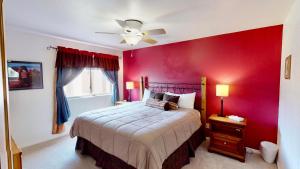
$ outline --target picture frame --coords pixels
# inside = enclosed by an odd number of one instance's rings
[[[40,62],[17,61],[16,61],[8,61],[7,65],[8,79],[8,83],[9,89],[10,91],[17,90],[39,89],[43,89],[43,70],[42,63]]]
[[[291,77],[291,57],[293,56],[290,55],[286,57],[285,60],[285,68],[284,75],[285,79],[290,79]]]

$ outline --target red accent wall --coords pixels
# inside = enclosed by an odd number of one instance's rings
[[[215,94],[215,85],[218,83],[226,83],[230,84],[230,96],[224,100],[224,106],[225,114],[233,114],[249,118],[246,136],[246,145],[253,148],[259,148],[259,141],[266,140],[276,142],[277,136],[280,75],[280,69],[282,38],[283,25],[269,27],[244,31],[193,40],[157,46],[133,50],[131,55],[131,51],[124,51],[124,83],[127,81],[139,81],[140,76],[148,76],[149,81],[172,82],[185,82],[200,83],[200,76],[207,76],[207,108],[208,114],[217,113],[220,108],[220,100]],[[138,90],[134,90],[133,95],[134,99],[138,99]],[[125,99],[128,93],[124,88]]]

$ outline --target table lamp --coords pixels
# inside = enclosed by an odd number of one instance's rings
[[[228,97],[229,95],[229,85],[223,84],[217,84],[216,87],[216,96],[220,97],[221,99],[221,110],[218,116],[224,117],[223,110],[223,101],[224,97]]]
[[[131,90],[134,89],[134,82],[130,81],[126,82],[126,89],[127,89],[129,94],[128,97],[128,101],[131,102]]]

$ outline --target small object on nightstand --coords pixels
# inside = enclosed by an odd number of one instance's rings
[[[226,117],[228,117],[228,118],[234,121],[240,122],[244,121],[244,118],[238,116],[232,115]]]
[[[122,105],[128,103],[127,100],[122,100],[124,101],[118,101],[114,104],[117,105]]]
[[[218,153],[232,157],[242,162],[245,162],[246,149],[245,146],[245,130],[247,123],[247,119],[244,118],[244,120],[239,122],[237,121],[232,120],[227,117],[221,117],[216,114],[214,114],[209,117],[210,129],[210,144],[208,148],[208,151]]]

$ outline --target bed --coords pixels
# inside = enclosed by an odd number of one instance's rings
[[[158,92],[171,92],[180,93],[197,92],[197,95],[194,109],[186,109],[181,108],[177,110],[168,111],[146,106],[144,102],[139,101],[117,106],[92,111],[84,113],[77,117],[74,122],[70,131],[70,137],[77,137],[76,149],[87,155],[92,156],[96,161],[96,165],[105,169],[179,169],[189,163],[189,158],[193,156],[196,149],[205,138],[204,131],[206,119],[206,90],[206,78],[203,77],[200,84],[172,83],[168,83],[148,82],[147,78],[141,77],[140,91],[142,97],[145,88]]]

